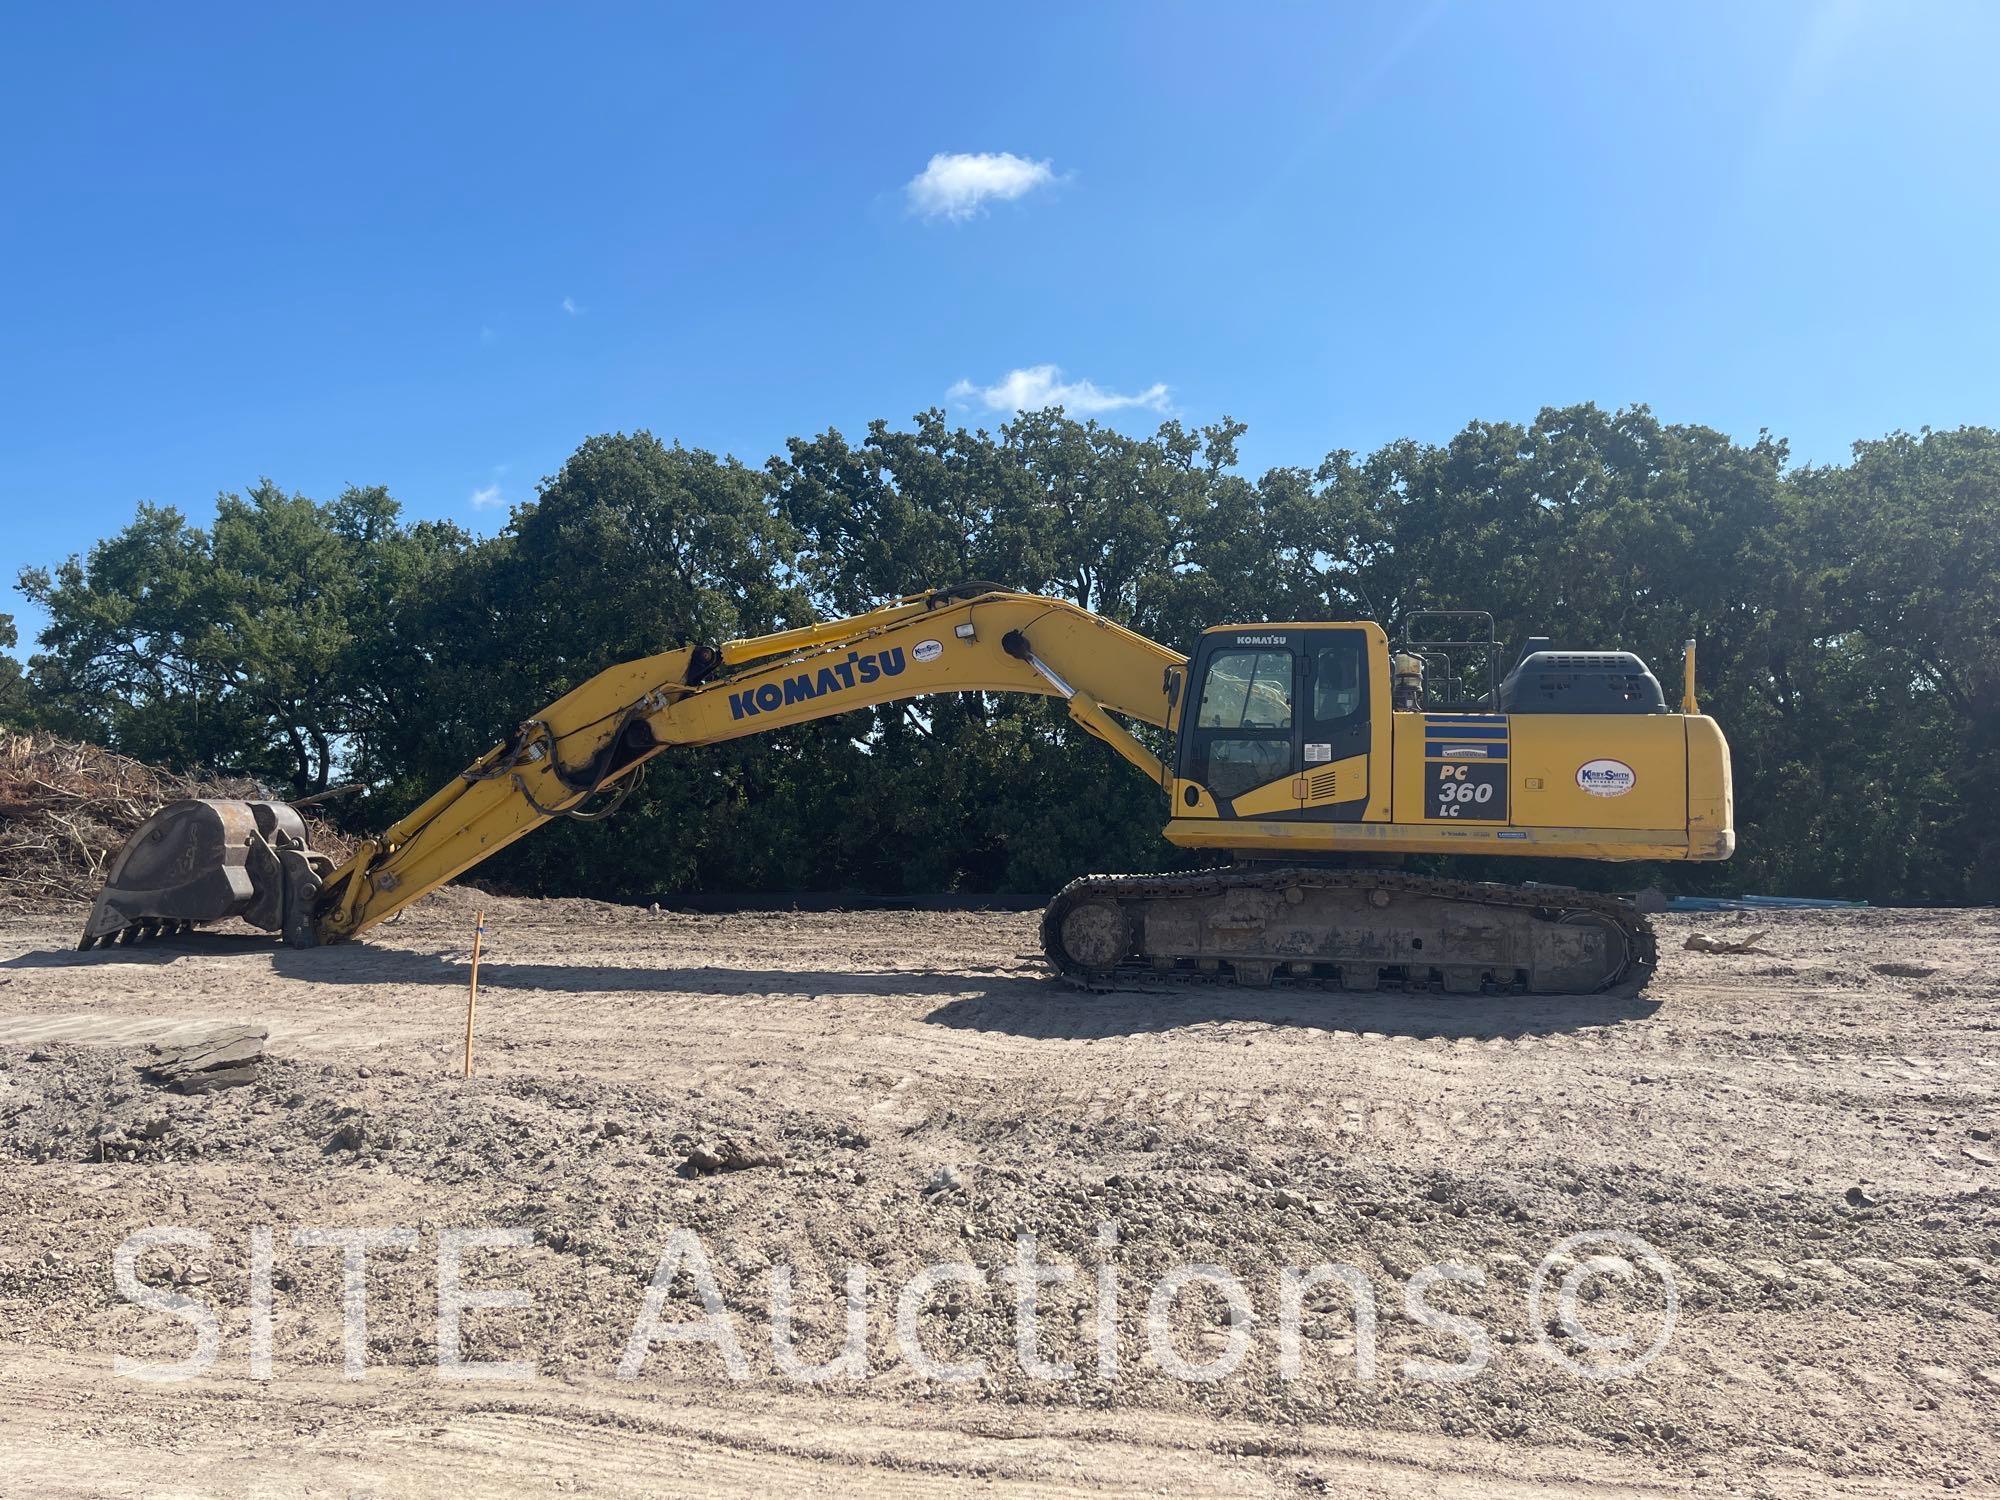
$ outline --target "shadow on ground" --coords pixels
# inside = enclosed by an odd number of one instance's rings
[[[960,992],[922,1017],[935,1026],[1049,1039],[1084,1040],[1162,1032],[1225,1022],[1444,1039],[1513,1039],[1646,1020],[1658,1011],[1660,1002],[1632,992],[1564,997],[1498,995],[1450,997],[1422,993],[1357,995],[1310,990],[1182,986],[1089,993],[1070,987],[1043,972],[941,968],[839,971],[486,962],[480,968],[482,986],[579,994],[781,995],[809,1003],[820,995],[904,997]],[[45,949],[0,962],[0,969],[71,967],[107,962],[166,964],[191,954],[267,962],[279,977],[321,984],[421,984],[463,989],[470,964],[454,957],[360,943],[310,949],[288,949],[265,935],[198,933],[91,953]]]
[[[85,952],[70,948],[32,950],[0,962],[0,970],[87,967],[113,962],[161,965],[192,955],[253,958],[282,951],[275,935],[251,933],[221,933],[197,931],[137,944],[102,947]]]
[[[1659,1009],[1659,1002],[1640,996],[1523,997],[1500,995],[1453,997],[1383,993],[1361,997],[1304,990],[1264,992],[1218,987],[1212,990],[1086,994],[1048,984],[1039,1003],[994,991],[946,1002],[924,1018],[932,1024],[968,1030],[1004,1032],[1025,1037],[1090,1040],[1234,1022],[1417,1038],[1493,1040],[1546,1035],[1648,1019]]]

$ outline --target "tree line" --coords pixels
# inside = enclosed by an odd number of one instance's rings
[[[24,569],[17,585],[50,619],[25,669],[0,656],[0,721],[42,726],[171,766],[246,772],[296,797],[356,779],[366,791],[330,809],[358,829],[382,827],[538,707],[605,666],[677,644],[765,632],[970,578],[1061,596],[1184,650],[1205,623],[1261,619],[1377,619],[1393,636],[1415,610],[1489,608],[1503,641],[1636,650],[1676,694],[1680,641],[1699,640],[1703,707],[1721,720],[1734,752],[1740,853],[1729,867],[1562,871],[1601,884],[1825,894],[1885,901],[1989,902],[2000,896],[2000,431],[1972,427],[1859,442],[1847,464],[1789,466],[1785,444],[1588,404],[1543,411],[1532,424],[1473,422],[1439,445],[1408,440],[1251,476],[1237,462],[1240,423],[1180,424],[1137,437],[1051,410],[972,432],[933,409],[904,427],[794,439],[760,468],[641,433],[592,436],[488,539],[447,521],[409,520],[380,486],[317,501],[269,483],[219,499],[211,525],[148,503],[125,528],[54,569]],[[871,710],[764,737],[660,757],[620,815],[601,825],[561,824],[511,848],[481,873],[522,891],[637,899],[688,891],[1040,892],[1086,870],[1147,870],[1186,862],[1161,841],[1161,797],[1045,701],[962,695]]]

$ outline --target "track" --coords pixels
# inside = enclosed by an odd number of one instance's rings
[[[1376,869],[1236,866],[1168,876],[1102,875],[1080,877],[1057,894],[1043,914],[1041,937],[1048,960],[1074,985],[1099,991],[1137,982],[1222,983],[1342,990],[1473,993],[1595,993],[1642,985],[1658,965],[1654,930],[1626,899],[1569,888],[1458,881]]]

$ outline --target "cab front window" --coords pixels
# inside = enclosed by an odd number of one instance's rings
[[[1294,656],[1289,650],[1220,650],[1210,658],[1195,721],[1195,777],[1215,795],[1228,800],[1290,774],[1294,755]]]
[[[1292,725],[1292,655],[1285,651],[1231,651],[1217,653],[1211,660],[1197,719],[1197,726],[1206,729],[1290,729]]]

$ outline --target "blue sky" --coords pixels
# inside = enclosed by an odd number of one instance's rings
[[[350,483],[386,483],[411,511],[494,530],[587,433],[638,427],[759,462],[788,436],[946,405],[969,423],[997,424],[1011,401],[1062,393],[1124,426],[1241,417],[1253,469],[1409,435],[1441,440],[1471,418],[1528,419],[1545,403],[1648,401],[1663,417],[1790,437],[1796,459],[1839,461],[1855,437],[2000,418],[1999,6],[1467,4],[480,8],[12,6],[0,21],[0,577],[83,550],[150,498],[207,518],[215,495],[269,477],[319,497]]]

